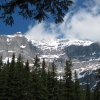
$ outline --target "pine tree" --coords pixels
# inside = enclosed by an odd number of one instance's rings
[[[2,67],[2,69],[0,73],[0,100],[7,100],[8,99],[7,94],[8,94],[7,89],[8,91],[7,81],[8,73],[8,69],[6,64],[5,63]]]
[[[40,60],[37,56],[37,54],[35,58],[34,59],[33,65],[34,64],[33,70],[34,74],[39,75],[40,73]]]
[[[31,77],[29,65],[28,59],[27,62],[25,64],[23,78],[24,82],[23,86],[25,95],[24,94],[24,99],[27,100],[31,100],[31,92],[30,92],[32,88],[31,89],[31,84],[32,80],[31,82]]]
[[[94,91],[94,100],[100,100],[100,80],[97,84],[97,85]]]
[[[59,100],[59,84],[57,80],[57,73],[56,75],[57,70],[56,66],[54,62],[52,62],[51,71],[48,72],[48,92],[49,90],[48,99],[51,100]]]
[[[65,83],[64,86],[65,84],[64,88],[65,86],[64,94],[65,100],[74,100],[75,96],[74,95],[74,84],[72,80],[72,74],[71,70],[72,64],[71,59],[67,60],[66,61],[66,65],[64,71],[65,69],[64,78]]]
[[[32,92],[33,96],[32,98],[35,98],[32,100],[41,100],[41,96],[42,98],[41,94],[42,90],[41,92],[41,73],[40,64],[40,60],[37,56],[34,58],[34,61],[33,65],[34,63],[32,74],[32,89],[31,94]]]
[[[20,53],[17,59],[17,62],[15,68],[15,77],[14,82],[15,80],[15,85],[16,95],[15,96],[16,100],[20,100],[18,99],[24,100],[26,96],[27,92],[26,94],[25,88],[26,84],[25,77],[26,79],[24,71],[24,67],[21,55]]]
[[[41,22],[46,19],[50,17],[54,20],[55,23],[60,23],[64,21],[64,18],[69,8],[69,5],[70,7],[73,3],[73,1],[71,0],[46,0],[42,1],[44,0],[34,0],[36,1],[27,0],[23,1],[25,0],[11,0],[5,1],[7,0],[1,0],[0,5],[0,20],[1,18],[6,25],[10,25],[14,24],[14,19],[13,17],[15,16],[13,16],[16,11],[16,14],[20,15],[24,18],[22,19],[27,19],[27,18],[32,20],[34,19],[39,22]],[[18,11],[16,10],[17,8],[18,10]]]
[[[94,95],[92,96],[94,96],[94,100],[98,100],[97,91],[99,90],[95,89],[94,91]]]
[[[94,93],[94,100],[98,100],[96,99],[100,100],[100,81],[99,82],[98,80]],[[97,74],[96,78],[99,80],[100,80],[100,73],[100,69],[97,69],[98,74]]]
[[[91,100],[91,96],[90,89],[88,81],[87,82],[86,89],[85,100]]]
[[[60,78],[60,80],[59,80],[59,99],[58,100],[64,100],[64,83],[63,80]],[[60,76],[61,77],[61,76]]]
[[[4,79],[4,73],[2,69],[3,65],[2,59],[2,55],[0,58],[0,100],[3,96],[3,92],[2,89],[3,91]]]
[[[90,91],[91,95],[90,93],[91,97],[91,100],[95,100],[94,97],[94,91]]]
[[[9,70],[10,62],[9,64],[9,59],[8,57],[7,63],[7,67]]]
[[[79,79],[78,79],[76,70],[75,69],[74,78],[74,82],[75,80],[74,87],[75,91],[74,89],[75,92],[75,100],[82,100],[81,89],[80,85],[79,84]]]
[[[0,58],[0,71],[1,71],[3,64],[2,59],[2,55]]]
[[[15,58],[15,54],[12,55],[12,60],[10,65],[9,68],[7,80],[7,87],[8,85],[7,93],[6,97],[10,99],[8,100],[12,100],[15,99],[15,94],[16,96],[15,92],[16,94],[15,85],[15,65],[16,67]]]
[[[49,68],[48,67],[47,79],[47,83],[48,95],[48,100],[50,100],[52,97],[52,91],[51,93],[52,89],[51,86],[52,88],[51,84],[52,85],[51,81],[52,83],[51,78],[51,73]]]
[[[42,84],[41,93],[42,95],[41,100],[48,100],[48,96],[47,83],[47,74],[46,69],[47,65],[46,64],[45,59],[43,59],[41,73],[41,86]],[[45,93],[46,93],[46,94],[45,95]]]

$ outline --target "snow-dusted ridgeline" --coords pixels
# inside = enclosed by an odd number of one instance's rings
[[[84,46],[88,46],[92,44],[93,42],[92,41],[88,41],[76,40],[60,39],[43,39],[39,41],[31,40],[33,45],[37,46],[39,48],[44,49],[42,50],[48,49],[52,49],[50,50],[54,49],[52,50],[63,49],[65,47],[67,47],[73,45],[82,46],[80,45]]]

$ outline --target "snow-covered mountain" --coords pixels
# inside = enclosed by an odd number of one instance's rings
[[[91,84],[91,89],[96,83],[97,79],[95,79],[96,73],[97,73],[96,70],[97,69],[100,67],[99,63],[100,57],[100,43],[96,42],[89,41],[77,40],[59,39],[52,39],[32,40],[29,39],[20,32],[17,32],[11,35],[1,35],[0,38],[0,56],[3,56],[3,61],[6,62],[9,57],[11,61],[11,57],[14,52],[16,56],[16,59],[20,52],[24,60],[28,60],[27,59],[32,63],[33,60],[36,55],[42,60],[42,58],[45,58],[47,62],[48,67],[50,66],[50,62],[55,61],[56,64],[58,68],[58,74],[63,74],[63,69],[65,65],[65,60],[69,57],[71,57],[73,65],[73,67],[72,71],[76,70],[78,73],[78,77],[80,78],[80,82],[82,86],[83,87],[84,87],[87,80],[89,80]]]
[[[37,46],[37,47],[42,49],[43,50],[48,49],[52,50],[63,49],[66,47],[73,45],[82,46],[88,46],[92,44],[94,42],[89,41],[75,40],[61,39],[43,39],[39,41],[31,40],[33,45]]]

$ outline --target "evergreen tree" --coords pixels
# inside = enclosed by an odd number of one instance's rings
[[[72,80],[72,74],[71,70],[72,64],[71,59],[67,60],[66,61],[66,65],[64,71],[65,69],[64,78],[65,83],[64,86],[65,84],[64,88],[65,86],[64,94],[65,100],[74,100],[75,97],[74,92],[74,84]]]
[[[43,59],[41,73],[41,82],[42,86],[41,93],[42,95],[41,100],[48,100],[48,96],[47,83],[47,78],[46,65],[47,67],[45,60],[46,59]],[[45,93],[46,93],[46,94],[45,95]]]
[[[39,75],[40,75],[40,60],[37,56],[37,54],[35,58],[34,59],[33,65],[34,64],[33,70],[34,74]]]
[[[50,100],[52,97],[52,92],[51,94],[52,88],[51,89],[52,85],[51,81],[52,83],[51,78],[51,73],[49,68],[48,67],[47,79],[47,83],[48,95],[48,100]]]
[[[94,92],[94,100],[98,100],[96,99],[100,100],[100,81],[99,82],[98,80],[96,87],[95,91]],[[100,69],[97,69],[98,74],[97,74],[96,78],[99,78],[97,79],[100,80],[100,73]]]
[[[59,99],[57,100],[64,100],[64,83],[62,79],[61,80],[61,76],[60,75],[59,86]]]
[[[94,91],[94,100],[100,100],[100,81],[99,81],[96,86],[95,90]]]
[[[15,80],[14,82],[15,78],[15,64],[16,66],[15,59],[15,54],[12,55],[12,60],[10,65],[9,68],[7,80],[7,87],[8,85],[7,93],[6,97],[10,99],[8,100],[14,100],[15,98],[15,92],[16,94],[15,85]]]
[[[90,89],[88,81],[87,82],[86,89],[85,100],[91,100],[91,96]]]
[[[17,14],[22,16],[25,20],[26,19],[28,18],[33,20],[34,19],[38,21],[39,22],[40,22],[46,19],[51,16],[52,16],[52,17],[56,23],[62,22],[68,10],[69,6],[70,6],[74,3],[73,2],[72,0],[43,0],[45,1],[41,0],[33,0],[35,1],[31,0],[33,1],[29,0],[24,0],[26,1],[22,0],[1,0],[0,5],[0,19],[4,20],[2,21],[4,22],[8,25],[10,25],[14,24],[13,14],[16,12]],[[19,10],[16,10],[17,9]]]
[[[41,81],[41,73],[40,64],[40,60],[37,56],[34,58],[34,62],[33,65],[34,63],[32,74],[32,89],[34,89],[30,92],[33,94],[33,97],[31,97],[35,99],[33,100],[41,100],[41,96],[42,98],[41,93],[42,92],[41,89],[42,88]]]
[[[85,100],[86,90],[84,89],[83,88],[81,92],[82,96],[82,100]]]
[[[52,62],[51,71],[51,75],[53,76],[50,76],[54,79],[58,78],[57,77],[57,73],[56,75],[57,72],[57,69],[55,64],[56,63]]]
[[[2,69],[0,73],[0,100],[7,100],[9,98],[7,97],[8,91],[7,79],[8,75],[8,69],[6,64],[5,63],[2,67]]]
[[[3,64],[2,59],[2,55],[0,58],[0,71],[1,71]]]
[[[42,69],[41,76],[44,80],[44,82],[48,80],[47,79],[45,76],[47,75],[46,68],[47,64],[46,66],[46,63],[44,58],[42,64]]]
[[[81,89],[79,82],[79,78],[78,80],[76,69],[75,71],[74,76],[74,82],[75,80],[74,87],[75,91],[74,89],[75,92],[75,100],[82,100]]]
[[[2,97],[3,93],[2,89],[3,91],[4,80],[4,76],[3,78],[4,74],[3,76],[4,72],[2,70],[3,65],[2,60],[2,55],[0,58],[0,100]]]
[[[90,93],[91,97],[91,100],[95,100],[94,97],[94,91],[90,91],[91,95]]]
[[[9,64],[9,59],[8,57],[7,63],[7,67],[9,70],[10,62]]]
[[[94,95],[92,96],[94,96],[94,100],[98,100],[97,91],[99,90],[95,89],[94,91]]]
[[[31,86],[31,76],[29,67],[29,63],[27,59],[27,62],[25,64],[23,77],[24,85],[23,83],[24,95],[24,100],[31,100],[31,94],[30,90],[32,89]]]
[[[15,84],[15,89],[16,93],[15,98],[17,100],[22,99],[20,100],[24,100],[25,95],[24,86],[25,81],[24,80],[24,73],[23,64],[21,56],[21,55],[20,53],[17,59],[17,62],[15,68],[15,74],[14,78]]]
[[[54,62],[52,62],[51,71],[48,72],[48,76],[49,74],[48,79],[49,77],[48,84],[48,89],[49,93],[48,98],[50,100],[59,100],[59,84],[57,80],[57,73],[56,75],[57,70],[56,66]]]

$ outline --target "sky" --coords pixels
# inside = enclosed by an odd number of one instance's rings
[[[14,24],[11,28],[11,26],[6,26],[0,18],[0,34],[12,34],[16,32],[23,32],[21,33],[31,39],[35,39],[39,40],[45,38],[61,38],[74,39],[89,40],[96,41],[100,41],[100,0],[73,0],[74,2],[74,3],[70,8],[68,12],[65,16],[64,18],[64,22],[59,24],[55,24],[54,22],[49,20],[43,21],[43,22],[39,24],[34,20],[29,20],[31,19],[26,20],[16,14],[14,16]]]

